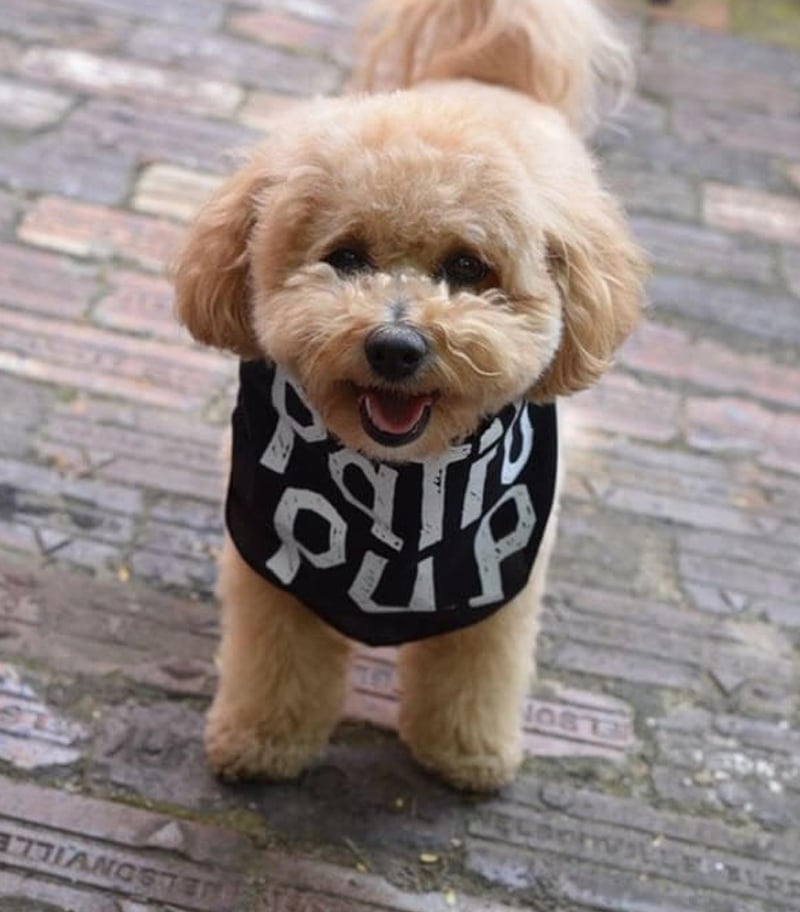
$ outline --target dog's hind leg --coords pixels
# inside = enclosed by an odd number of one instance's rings
[[[337,720],[344,697],[351,644],[290,595],[272,586],[245,563],[228,539],[221,558],[218,590],[223,606],[223,634],[218,658],[220,677],[217,693],[207,718],[206,749],[211,768],[227,779],[250,778],[285,779],[296,777],[324,747]]]

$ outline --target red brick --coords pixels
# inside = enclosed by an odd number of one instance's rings
[[[800,245],[800,200],[745,188],[713,184],[706,184],[704,191],[703,213],[706,223],[731,231],[752,234],[765,238]]]
[[[140,587],[137,583],[102,582],[74,572],[50,569],[33,573],[20,572],[20,566],[5,557],[0,568],[0,623],[5,633],[0,642],[3,653],[21,654],[59,671],[100,676],[115,673],[128,680],[149,684],[169,693],[211,694],[212,688],[212,654],[218,634],[218,612],[210,602],[183,600]]]
[[[229,29],[238,34],[265,44],[283,46],[305,50],[310,49],[321,52],[348,51],[352,42],[352,31],[348,29],[334,28],[322,23],[299,18],[291,14],[275,10],[239,13],[229,19]]]
[[[118,270],[111,275],[112,290],[94,307],[92,314],[94,321],[106,327],[164,339],[188,341],[188,334],[177,322],[173,312],[174,294],[171,284],[165,279],[128,271]]]
[[[583,691],[571,690],[550,682],[542,682],[539,693],[526,697],[523,713],[523,739],[525,752],[534,756],[595,756],[618,757],[633,746],[631,709],[623,702]],[[381,727],[396,728],[399,710],[399,688],[396,665],[397,657],[394,649],[362,650],[356,654],[351,671],[351,686],[344,712],[351,718],[370,722]]]
[[[116,903],[118,909],[133,908],[126,898],[143,899],[204,912],[232,912],[237,906],[241,875],[239,869],[247,844],[231,833],[221,829],[40,787],[5,780],[1,782],[4,799],[0,816],[0,826],[8,838],[3,843],[3,858],[7,865],[25,872],[31,881],[53,879],[97,893],[121,897]],[[84,862],[83,868],[70,862],[80,855]]]
[[[663,21],[678,22],[709,29],[724,31],[729,30],[731,13],[728,0],[681,0],[669,6],[650,6],[648,12],[652,18]]]
[[[210,352],[182,348],[153,340],[137,339],[91,327],[38,319],[0,308],[0,367],[20,376],[155,405],[190,409],[199,407],[218,390],[233,365]]]
[[[692,445],[704,450],[733,452],[742,451],[756,453],[760,463],[779,470],[800,474],[800,415],[789,413],[777,413],[769,411],[747,400],[724,398],[720,399],[690,399],[687,403],[687,439]]]
[[[254,91],[249,94],[237,116],[240,121],[250,127],[261,130],[269,130],[273,125],[276,117],[298,105],[298,100],[292,96],[261,91]]]
[[[46,197],[39,200],[28,213],[18,231],[20,237],[30,243],[80,256],[105,258],[116,257],[135,261],[151,269],[162,269],[177,248],[183,235],[182,229],[163,220],[56,197]]]
[[[151,166],[142,173],[137,184],[133,201],[133,209],[183,220],[192,218],[224,180],[219,176],[172,165],[159,164]]]
[[[97,279],[92,271],[65,258],[18,245],[0,243],[0,303],[30,312],[70,318],[79,317],[86,312],[97,289]]]
[[[690,444],[706,451],[757,451],[762,447],[774,415],[755,403],[746,400],[729,398],[713,399],[689,399],[686,406],[687,438]]]
[[[566,435],[568,440],[571,431],[587,428],[659,442],[668,442],[677,436],[680,411],[680,398],[677,394],[658,388],[646,386],[632,378],[612,373],[604,378],[598,386],[564,402],[562,408],[566,421]]]
[[[241,102],[242,92],[237,86],[207,79],[191,77],[139,63],[73,49],[35,47],[29,50],[20,61],[17,69],[31,77],[93,94],[126,99],[149,105],[166,104],[197,112],[219,115],[230,114]]]
[[[684,331],[646,322],[639,327],[620,352],[619,361],[628,368],[725,392],[747,395],[783,405],[800,406],[800,369],[775,364],[765,357],[737,353],[713,341],[693,338]]]

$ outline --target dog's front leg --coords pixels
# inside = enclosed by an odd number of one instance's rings
[[[403,691],[400,728],[401,736],[419,762],[457,787],[480,791],[493,791],[512,780],[521,762],[521,709],[534,669],[535,611],[524,593],[485,621],[461,631],[429,639],[404,647],[401,660],[401,676]]]
[[[523,703],[535,672],[535,649],[542,593],[555,534],[556,516],[552,515],[527,587],[513,600],[483,622],[463,630],[405,646],[401,654],[402,704],[400,726],[401,736],[419,762],[455,786],[476,791],[492,791],[512,781],[522,760],[521,718]]]
[[[228,779],[249,778],[287,779],[296,777],[323,748],[337,719],[344,699],[350,644],[289,594],[277,588],[255,573],[242,559],[228,539],[221,556],[218,589],[223,608],[223,634],[219,654],[219,686],[206,723],[206,749],[210,764],[218,774]]]

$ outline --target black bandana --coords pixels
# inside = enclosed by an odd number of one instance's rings
[[[346,637],[372,645],[394,645],[458,629],[486,618],[518,593],[528,580],[554,500],[557,455],[555,407],[516,402],[485,422],[474,435],[435,458],[394,464],[374,462],[330,436],[295,384],[283,370],[261,361],[241,363],[238,403],[233,415],[232,469],[226,508],[227,528],[241,556],[258,574],[290,592]]]

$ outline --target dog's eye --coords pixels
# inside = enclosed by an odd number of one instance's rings
[[[372,268],[372,263],[364,250],[357,247],[341,247],[332,251],[324,257],[323,261],[331,266],[341,275],[348,275]]]
[[[449,256],[443,261],[435,275],[437,279],[444,280],[454,287],[474,286],[479,284],[490,273],[490,267],[476,256],[463,252],[458,252]]]

